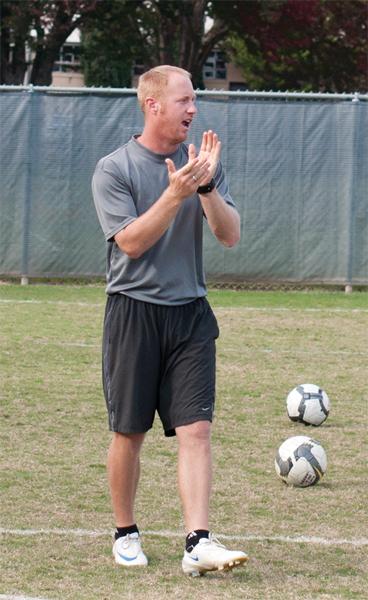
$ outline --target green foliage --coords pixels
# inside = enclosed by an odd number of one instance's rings
[[[195,87],[200,86],[203,66],[212,49],[223,46],[243,72],[250,89],[279,89],[347,92],[368,90],[368,43],[367,38],[368,0],[332,1],[328,0],[130,0],[24,0],[17,2],[10,0],[0,0],[1,20],[1,62],[0,83],[23,83],[25,71],[25,43],[32,47],[35,53],[30,81],[35,84],[47,84],[51,82],[52,67],[61,46],[75,27],[79,27],[83,36],[83,65],[88,85],[119,86],[130,85],[132,66],[135,62],[147,69],[158,64],[176,64],[192,72]],[[30,35],[31,29],[37,33],[36,37]]]
[[[228,40],[228,45],[231,49],[230,53],[234,61],[242,70],[250,89],[298,90],[309,91],[349,92],[357,90],[364,92],[368,90],[368,0],[351,0],[347,2],[334,2],[327,0],[278,0],[271,3],[254,2],[251,8],[247,2],[238,3],[239,17]]]
[[[149,2],[122,0],[109,0],[103,5],[108,8],[99,20],[92,21],[85,38],[85,65],[87,82],[103,85],[126,81],[133,62],[137,61],[145,69],[160,63],[176,64],[192,72],[195,86],[201,86],[202,67],[210,52],[216,47],[222,47],[233,62],[241,68],[249,89],[267,89],[317,91],[364,91],[368,89],[367,37],[367,15],[368,5],[366,0],[351,0],[347,2],[331,2],[327,0],[276,0],[269,2],[262,0],[214,1],[196,0],[153,0]],[[206,16],[212,17],[211,26],[205,30]]]
[[[87,86],[119,87],[126,87],[131,85],[132,67],[140,47],[138,22],[140,3],[129,0],[108,0],[99,9],[85,25],[82,30],[82,43],[81,60]]]
[[[129,52],[125,53],[123,47],[118,47],[112,42],[112,49],[105,44],[96,36],[86,33],[83,37],[83,42],[81,58],[81,62],[85,79],[86,86],[119,87],[129,87],[131,84],[131,77],[133,57],[129,57]]]
[[[205,52],[201,54],[203,42],[205,9],[207,2],[198,2],[198,0],[153,0],[149,2],[142,0],[106,0],[103,5],[105,10],[95,19],[91,19],[83,28],[83,63],[87,84],[115,86],[127,82],[134,62],[145,70],[157,64],[171,64],[180,66],[192,72],[195,85],[200,77],[202,65],[212,47],[208,46]]]
[[[225,47],[230,61],[234,62],[235,65],[241,69],[244,78],[247,84],[247,89],[252,90],[260,90],[264,89],[265,81],[264,82],[265,62],[266,62],[259,49],[254,43],[252,49],[249,48],[250,44],[237,34],[231,34],[226,42]]]
[[[101,0],[60,0],[56,2],[52,0],[0,0],[1,32],[1,49],[0,54],[1,62],[0,83],[23,84],[27,67],[26,60],[26,47],[32,52],[32,56],[27,58],[30,62],[29,83],[40,85],[47,85],[51,83],[53,66],[58,57],[60,49],[73,30],[81,26],[90,18],[102,10]]]

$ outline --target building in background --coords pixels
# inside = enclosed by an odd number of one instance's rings
[[[75,30],[68,38],[60,50],[59,59],[55,62],[52,77],[52,86],[65,87],[84,87],[84,77],[81,69],[80,56],[80,51],[81,43],[79,30]],[[239,69],[232,63],[226,62],[225,55],[221,50],[213,50],[209,56],[203,68],[203,78],[205,89],[238,90],[247,90],[246,83]],[[139,75],[142,73],[142,69],[138,64],[134,68],[132,78],[132,86],[136,87]]]
[[[59,54],[59,59],[54,64],[52,76],[52,85],[59,87],[85,87],[83,72],[81,70],[80,54],[81,46],[80,33],[78,29],[75,29],[71,34],[61,48]]]
[[[244,90],[247,89],[245,80],[244,79],[239,68],[232,63],[226,62],[225,54],[219,50],[213,50],[209,56],[203,68],[203,80],[206,89]]]

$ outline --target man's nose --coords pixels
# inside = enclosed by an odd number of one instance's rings
[[[193,102],[188,109],[188,111],[189,113],[194,115],[197,112],[197,108],[195,104]]]

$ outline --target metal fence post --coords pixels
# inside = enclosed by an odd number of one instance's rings
[[[349,206],[349,210],[347,222],[347,245],[346,268],[346,274],[345,293],[352,293],[353,289],[352,283],[353,273],[353,243],[354,239],[353,230],[354,205],[355,191],[355,179],[356,151],[357,129],[357,121],[358,114],[356,110],[360,101],[359,96],[356,92],[352,98],[353,110],[354,110],[353,117],[352,146],[352,171],[350,183]]]
[[[26,150],[27,154],[26,169],[23,212],[22,243],[21,281],[21,285],[27,285],[29,282],[29,255],[30,233],[30,222],[32,195],[32,163],[31,146],[33,131],[33,113],[34,91],[33,87],[31,84],[27,87],[27,91],[29,100],[29,108],[28,112],[29,116],[27,142],[27,146]]]

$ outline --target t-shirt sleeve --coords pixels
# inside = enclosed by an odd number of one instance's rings
[[[107,161],[102,159],[97,165],[92,180],[92,189],[93,197],[98,217],[106,240],[111,241],[115,234],[123,229],[137,218],[137,213],[135,204],[133,200],[131,192],[127,184],[119,173],[117,168],[112,161]]]

